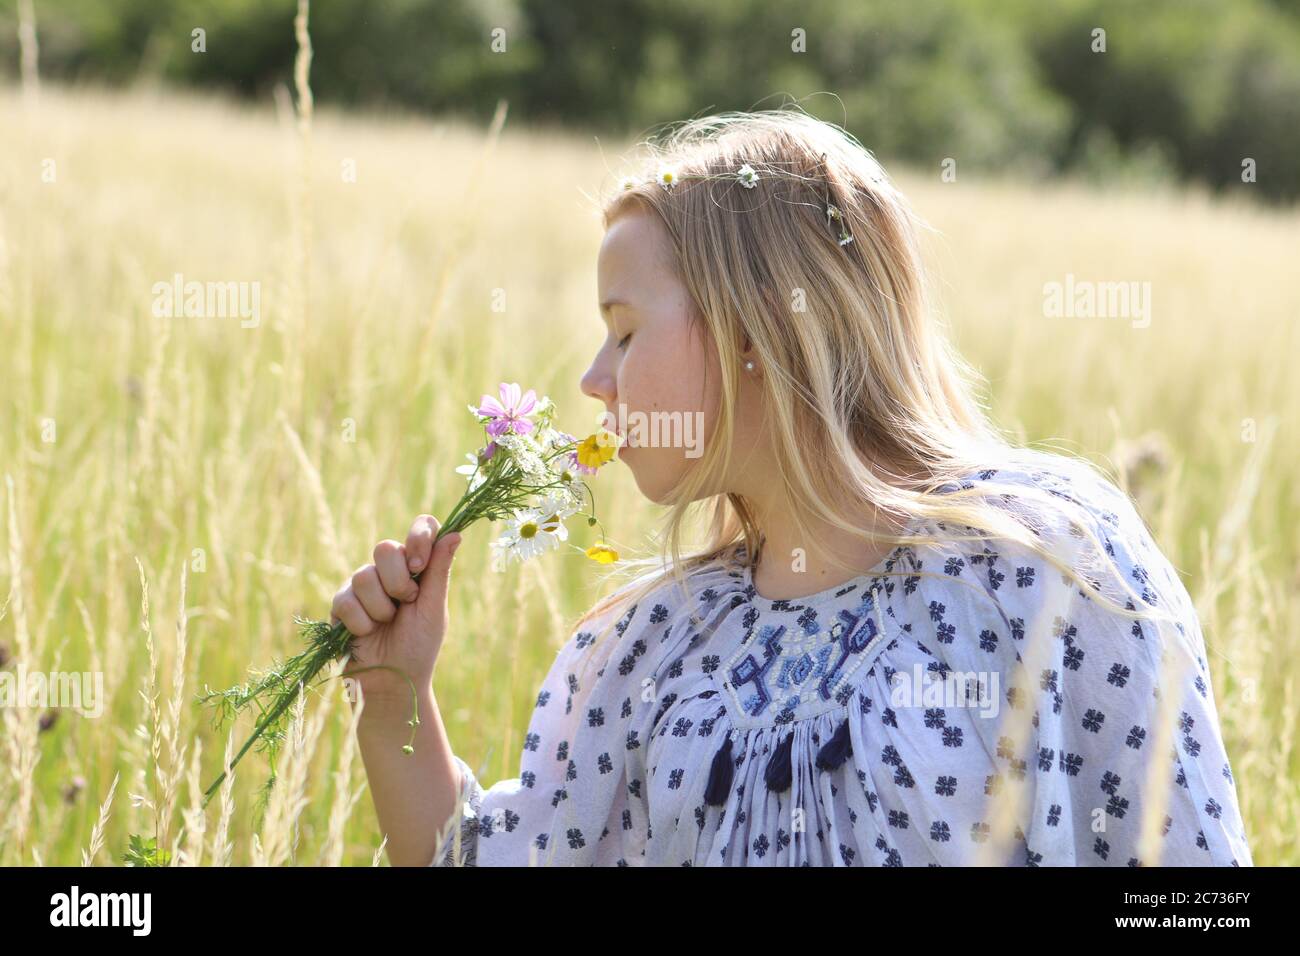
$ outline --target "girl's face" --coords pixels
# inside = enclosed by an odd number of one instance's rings
[[[618,457],[630,467],[641,493],[660,503],[700,457],[713,428],[721,395],[717,351],[706,329],[692,320],[689,293],[673,270],[669,234],[653,213],[633,203],[608,226],[598,256],[598,294],[607,336],[580,383],[583,393],[605,403],[606,426],[622,434],[624,442]]]

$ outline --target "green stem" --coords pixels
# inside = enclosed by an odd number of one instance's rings
[[[203,806],[205,808],[219,786],[226,777],[228,771],[232,771],[266,729],[280,717],[295,698],[294,695],[285,694],[264,716],[236,756],[229,765],[206,791]],[[302,681],[304,685],[328,662],[328,658],[323,658],[306,668]]]

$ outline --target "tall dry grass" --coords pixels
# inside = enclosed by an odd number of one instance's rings
[[[586,199],[619,146],[502,128],[504,111],[487,131],[447,122],[313,112],[309,140],[291,116],[200,97],[45,88],[33,108],[15,91],[0,93],[0,292],[0,457],[5,475],[0,577],[9,591],[0,626],[9,665],[104,673],[106,712],[96,721],[64,711],[47,731],[31,709],[0,708],[0,864],[119,863],[130,833],[157,836],[176,864],[379,863],[383,854],[339,681],[305,702],[277,764],[278,785],[264,808],[256,801],[267,765],[246,759],[205,813],[195,798],[232,752],[229,733],[214,731],[193,696],[243,679],[246,667],[296,650],[292,615],[322,616],[336,587],[382,537],[401,537],[415,513],[445,513],[461,489],[455,468],[476,439],[464,406],[501,380],[518,380],[553,395],[576,431],[600,410],[576,386],[603,333],[594,306],[598,224]],[[1299,217],[1179,191],[1141,195],[1006,182],[939,183],[937,176],[895,170],[900,183],[940,232],[930,243],[948,317],[962,349],[990,378],[993,414],[1028,440],[1052,439],[1114,465],[1188,583],[1202,616],[1223,726],[1258,864],[1300,862],[1295,622],[1300,614],[1296,420],[1300,390],[1284,359],[1297,353]],[[485,528],[471,530],[456,564],[450,633],[435,688],[454,747],[490,781],[514,774],[532,699],[570,620],[598,595],[596,571],[579,555],[492,574]],[[1041,287],[1070,273],[1079,279],[1151,281],[1155,314],[1148,329],[1111,319],[1045,319]],[[188,280],[261,282],[261,325],[242,329],[238,318],[153,318],[151,286],[179,272]],[[654,516],[625,472],[612,472],[599,487],[603,520],[623,549],[638,550]]]

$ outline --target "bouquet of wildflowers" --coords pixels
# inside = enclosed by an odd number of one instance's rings
[[[504,520],[507,528],[492,545],[493,570],[502,571],[513,561],[522,561],[561,547],[569,538],[564,522],[578,513],[586,516],[589,525],[598,525],[593,497],[584,480],[613,459],[620,442],[618,435],[602,427],[582,440],[554,427],[555,406],[547,396],[538,400],[532,388],[524,393],[517,383],[501,383],[498,398],[484,394],[479,406],[467,406],[484,430],[487,444],[467,456],[470,462],[455,469],[469,482],[466,490],[439,527],[438,537],[465,529],[479,520]],[[307,648],[303,652],[240,685],[219,692],[206,691],[199,701],[215,706],[217,727],[251,707],[256,709],[259,719],[250,737],[206,793],[205,807],[229,772],[255,744],[270,755],[273,770],[266,791],[274,784],[274,756],[287,732],[294,700],[330,662],[349,654],[355,637],[341,624],[297,618]],[[601,540],[584,551],[594,561],[607,564],[617,560],[617,552]],[[419,720],[416,690],[413,685],[412,742]],[[372,668],[349,671],[348,677]],[[410,742],[402,750],[413,753]]]

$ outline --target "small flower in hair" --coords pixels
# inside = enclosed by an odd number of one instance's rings
[[[669,189],[676,185],[678,178],[678,172],[675,166],[661,166],[658,172],[657,180],[665,189]]]
[[[842,212],[837,207],[832,204],[828,204],[826,209],[828,222],[828,226],[833,221],[837,221],[841,223],[840,232],[838,243],[841,247],[845,246],[852,242],[854,238],[847,230],[844,224]]]
[[[756,171],[748,164],[741,166],[737,173],[738,178],[745,188],[754,188],[759,178]]]
[[[637,178],[632,176],[624,176],[620,182],[620,191],[624,191],[632,189],[639,185],[639,182]]]

